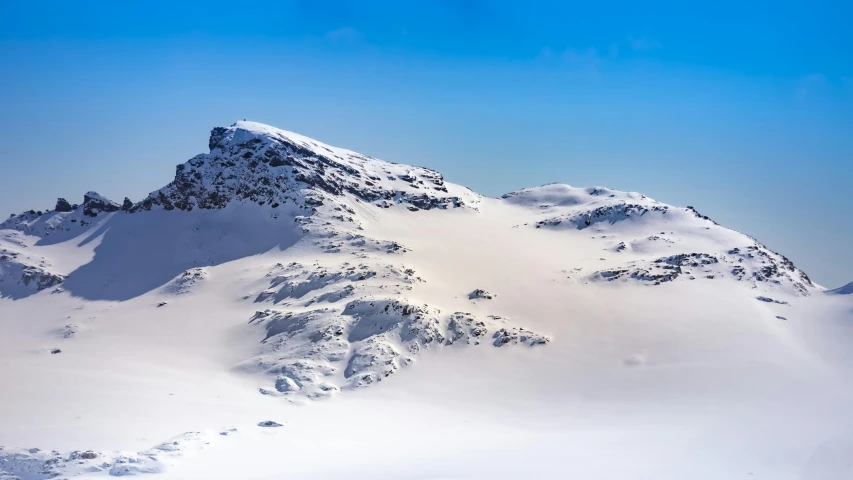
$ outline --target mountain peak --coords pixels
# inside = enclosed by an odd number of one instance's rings
[[[320,154],[341,156],[343,157],[354,156],[370,158],[349,150],[331,146],[306,136],[257,122],[243,120],[236,122],[229,127],[216,127],[212,129],[209,141],[209,147],[212,154],[215,149],[225,149],[234,145],[244,145],[260,142],[264,143],[271,142],[282,144],[288,144]]]
[[[348,150],[331,146],[302,135],[255,122],[240,121],[229,127],[217,127],[212,130],[209,141],[210,153],[201,154],[178,166],[174,181],[149,196],[130,211],[149,210],[156,207],[185,210],[222,208],[233,200],[247,201],[275,207],[290,202],[304,207],[306,196],[338,196],[350,194],[362,201],[384,206],[401,203],[415,209],[462,207],[464,191],[452,196],[440,173],[425,168],[387,162]]]

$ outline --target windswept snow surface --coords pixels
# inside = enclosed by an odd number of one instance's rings
[[[61,198],[54,210],[25,212],[0,223],[0,479],[98,478],[136,474],[165,479],[301,478],[476,479],[484,478],[709,479],[753,478],[823,480],[853,478],[853,295],[827,295],[790,261],[749,236],[722,227],[693,208],[664,205],[638,193],[552,184],[487,199],[424,168],[386,162],[254,122],[241,122],[211,133],[210,150],[178,166],[174,181],[139,202],[116,202],[89,191],[78,206]]]
[[[853,294],[853,282],[851,282],[851,283],[833,290],[828,291],[829,294],[846,295]]]

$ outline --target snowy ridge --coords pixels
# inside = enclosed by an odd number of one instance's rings
[[[846,295],[853,294],[853,281],[844,286],[831,290],[825,292],[829,294],[842,295]]]
[[[429,169],[386,162],[254,122],[241,122],[211,131],[209,151],[178,165],[174,180],[141,201],[118,203],[89,191],[78,205],[59,198],[54,210],[25,212],[0,223],[0,340],[0,384],[18,388],[13,397],[0,398],[0,413],[11,412],[8,435],[1,430],[0,479],[85,478],[174,472],[180,478],[238,478],[241,474],[181,471],[177,461],[255,431],[252,447],[290,436],[288,421],[328,410],[287,410],[292,402],[319,409],[414,387],[411,396],[471,389],[472,400],[451,398],[445,411],[387,413],[385,403],[370,412],[334,417],[319,430],[307,420],[305,432],[331,432],[349,440],[328,446],[349,451],[355,444],[334,423],[364,417],[363,431],[385,418],[394,425],[381,439],[396,438],[407,456],[419,429],[408,425],[422,418],[456,432],[488,405],[509,399],[506,411],[486,413],[490,421],[520,420],[501,441],[542,425],[559,425],[542,438],[586,430],[560,416],[601,402],[639,402],[648,412],[688,394],[705,403],[709,387],[777,402],[794,396],[806,380],[817,391],[830,391],[850,376],[843,322],[830,323],[824,336],[822,319],[850,313],[847,297],[828,296],[789,260],[748,236],[723,227],[694,209],[666,205],[639,193],[551,184],[486,199]],[[113,411],[175,416],[144,437],[157,440],[192,430],[165,443],[91,449],[75,435],[97,412],[78,421],[80,405],[89,405],[91,389]],[[75,431],[63,448],[44,443],[28,449],[31,427]],[[250,412],[239,428],[198,432],[232,410]],[[44,410],[35,408],[53,388],[76,399]],[[205,424],[174,427],[197,409],[209,409]],[[718,448],[718,436],[707,434],[710,444],[688,432],[688,438]],[[778,381],[763,390],[749,390],[766,377]],[[629,448],[647,448],[642,436],[631,438]],[[734,478],[745,473],[727,471],[710,478]],[[492,367],[494,377],[469,386]],[[127,442],[144,436],[128,427]],[[201,391],[185,386],[210,380]],[[434,462],[434,445],[429,445],[427,464]],[[489,436],[477,429],[475,445]],[[533,460],[522,467],[543,472]],[[538,418],[536,408],[554,404]],[[707,478],[686,475],[653,478]],[[849,286],[826,293],[849,293]]]
[[[639,193],[613,191],[603,187],[580,189],[561,184],[551,184],[536,188],[526,189],[504,195],[504,201],[538,210],[535,218],[546,217],[533,223],[536,229],[589,231],[606,234],[597,237],[613,245],[605,249],[618,254],[637,253],[641,257],[588,275],[589,280],[633,281],[646,285],[656,285],[677,280],[685,280],[729,278],[748,283],[754,289],[769,291],[780,289],[799,295],[808,296],[817,288],[805,273],[784,256],[772,251],[750,237],[725,228],[690,207],[682,209],[663,204]],[[693,244],[696,236],[701,238],[705,251],[684,250],[683,244]],[[609,237],[621,239],[617,242],[605,240]]]
[[[155,207],[167,209],[221,208],[234,200],[244,200],[276,207],[289,202],[306,207],[322,204],[322,198],[311,197],[312,193],[319,196],[351,194],[363,202],[379,202],[381,206],[403,203],[412,209],[450,208],[463,206],[477,197],[463,192],[451,192],[438,172],[422,168],[384,162],[348,150],[332,147],[300,135],[253,122],[241,121],[228,128],[216,127],[210,135],[210,154],[202,154],[177,167],[175,180],[133,207],[131,211],[148,210]]]

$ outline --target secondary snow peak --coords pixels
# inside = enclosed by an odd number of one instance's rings
[[[853,295],[853,282],[849,283],[836,289],[830,290],[826,293],[837,295]]]

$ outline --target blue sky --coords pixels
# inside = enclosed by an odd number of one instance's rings
[[[474,0],[207,2],[0,2],[0,216],[31,208],[50,209],[59,195],[79,202],[87,189],[121,200],[126,195],[135,201],[171,180],[175,165],[206,149],[208,130],[246,117],[389,160],[427,166],[441,171],[447,179],[491,196],[556,180],[579,186],[600,185],[641,192],[672,205],[691,205],[725,225],[750,234],[784,254],[824,285],[837,286],[853,280],[853,215],[853,35],[851,2],[683,2],[511,2]]]

